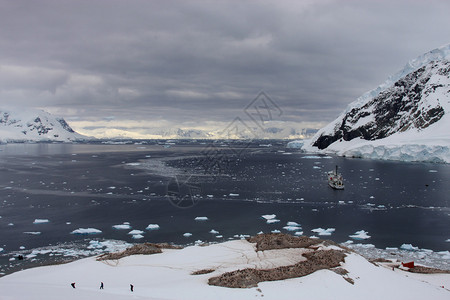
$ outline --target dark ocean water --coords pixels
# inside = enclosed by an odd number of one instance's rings
[[[330,236],[319,236],[339,242],[346,242],[355,231],[365,230],[372,238],[358,242],[374,244],[377,248],[398,247],[406,243],[421,248],[442,252],[450,249],[450,166],[442,164],[391,162],[312,155],[285,148],[285,143],[274,142],[268,147],[266,141],[262,143],[189,143],[166,146],[157,143],[118,145],[86,144],[18,144],[0,145],[0,249],[0,272],[7,272],[65,254],[54,254],[39,256],[30,255],[33,249],[44,247],[48,249],[71,248],[83,251],[91,240],[116,240],[130,243],[143,242],[168,242],[185,245],[196,241],[217,242],[263,232],[279,231],[289,232],[284,228],[288,222],[297,222],[305,235],[318,235],[310,230],[317,228],[336,228]],[[328,187],[325,172],[333,169],[337,164],[345,179],[345,190],[337,191]],[[118,230],[111,227],[128,221],[132,229],[143,231],[141,239],[134,239],[128,230]],[[79,235],[70,233],[78,228],[95,228],[102,232],[94,235]],[[279,222],[269,224],[260,216],[274,213]],[[159,224],[159,230],[145,230],[148,224]],[[23,261],[11,260],[19,254],[29,257]],[[207,217],[208,221],[196,221],[195,217]],[[34,224],[35,219],[49,220],[44,223]],[[220,233],[209,233],[213,229]]]

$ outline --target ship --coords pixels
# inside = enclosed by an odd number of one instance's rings
[[[335,170],[331,171],[330,171],[327,173],[328,177],[328,185],[334,189],[340,190],[344,189],[343,177],[342,174],[338,173],[338,166],[336,166]]]

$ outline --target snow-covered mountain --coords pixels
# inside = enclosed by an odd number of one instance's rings
[[[349,105],[345,111],[335,120],[317,132],[312,139],[303,146],[304,150],[314,151],[331,152],[347,156],[415,161],[450,162],[450,43],[440,48],[431,51],[409,62],[404,69],[392,76],[384,83],[375,89],[366,93]]]
[[[88,138],[75,132],[67,123],[63,118],[56,117],[47,112],[41,110],[27,109],[6,109],[0,108],[0,142],[13,142],[36,141],[55,141],[70,142]]]

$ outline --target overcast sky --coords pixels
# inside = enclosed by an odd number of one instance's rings
[[[41,108],[65,118],[76,130],[86,134],[101,135],[121,131],[145,133],[145,127],[213,128],[223,126],[244,113],[243,109],[263,90],[283,112],[278,121],[312,127],[321,126],[331,121],[351,102],[368,90],[377,86],[416,56],[450,42],[450,1],[323,1],[319,0],[305,1],[209,1],[57,0],[0,0],[0,105]]]

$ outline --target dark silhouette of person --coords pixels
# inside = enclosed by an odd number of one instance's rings
[[[134,287],[133,284],[130,284],[130,289],[132,293],[134,291]]]
[[[71,286],[75,289],[75,282],[74,282],[70,284],[72,285]]]
[[[104,284],[105,283],[101,282],[100,289],[104,289]]]

